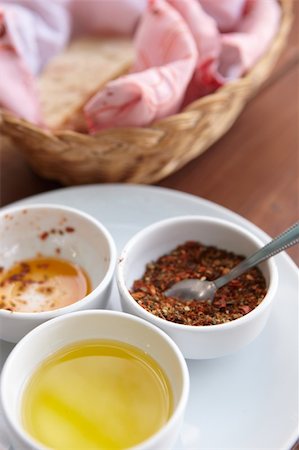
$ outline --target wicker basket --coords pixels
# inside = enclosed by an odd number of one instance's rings
[[[43,177],[59,181],[67,185],[106,182],[154,183],[172,173],[203,152],[230,128],[249,99],[266,79],[277,60],[286,41],[292,20],[292,0],[281,0],[282,14],[280,29],[267,53],[246,76],[221,88],[215,93],[202,98],[189,105],[180,113],[159,121],[147,128],[116,128],[103,131],[93,136],[67,130],[54,133],[44,131],[29,123],[2,112],[0,116],[0,133],[11,138],[14,144],[24,155],[34,170]]]

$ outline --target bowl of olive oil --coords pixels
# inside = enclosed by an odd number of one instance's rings
[[[189,394],[189,376],[185,360],[175,343],[161,330],[144,320],[122,312],[98,310],[90,310],[71,313],[51,320],[35,328],[17,344],[6,361],[1,378],[1,399],[5,418],[14,447],[25,449],[107,449],[134,448],[142,450],[172,447],[177,439]]]

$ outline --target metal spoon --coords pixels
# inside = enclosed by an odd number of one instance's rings
[[[186,279],[174,284],[174,285],[164,292],[164,295],[173,297],[185,300],[189,299],[202,301],[209,300],[213,302],[216,290],[239,276],[252,267],[271,257],[293,245],[299,242],[299,222],[297,222],[252,255],[248,257],[235,267],[227,274],[220,277],[213,281],[203,281],[196,279]]]

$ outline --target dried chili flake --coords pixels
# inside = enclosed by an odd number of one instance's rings
[[[224,323],[239,318],[253,310],[263,299],[266,294],[266,282],[259,268],[254,268],[217,290],[213,304],[209,301],[201,302],[194,300],[183,301],[172,297],[167,297],[162,293],[180,280],[194,278],[205,280],[213,280],[227,273],[244,259],[243,256],[212,246],[206,246],[196,241],[188,241],[173,250],[168,254],[162,256],[156,261],[149,263],[142,278],[135,281],[131,290],[131,294],[138,304],[151,313],[166,320],[185,325],[211,325]]]
[[[73,227],[67,226],[65,229],[66,232],[69,233],[73,233],[75,230]]]

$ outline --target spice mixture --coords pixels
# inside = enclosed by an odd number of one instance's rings
[[[259,268],[253,268],[221,288],[217,290],[213,304],[209,301],[200,302],[195,300],[184,301],[171,297],[166,297],[163,293],[175,283],[184,279],[196,278],[202,280],[213,280],[227,273],[244,259],[244,257],[212,246],[206,246],[196,241],[188,241],[167,254],[160,257],[157,261],[149,263],[142,278],[134,282],[131,294],[138,304],[151,313],[166,320],[187,325],[212,325],[224,323],[241,317],[254,309],[263,299],[266,294],[266,282]]]

